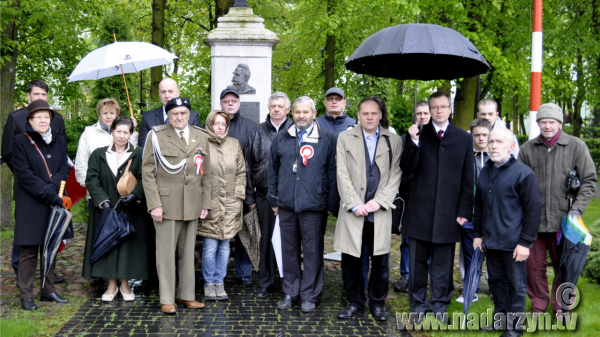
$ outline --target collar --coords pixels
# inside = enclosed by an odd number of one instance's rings
[[[272,120],[268,115],[267,118],[272,126],[274,127],[277,132],[278,132],[281,127],[284,126],[287,119],[287,116],[285,117],[284,118],[279,125],[280,126],[275,125]]]
[[[444,133],[444,136],[449,125],[449,122],[447,121],[444,127],[441,128],[436,125],[435,123],[431,122],[435,130],[436,135],[438,134],[441,129]]]
[[[550,148],[556,143],[561,135],[562,131],[559,129],[558,131],[552,139],[550,140],[545,139],[540,133],[540,138],[544,144],[545,144]]]
[[[361,128],[361,129],[363,133],[364,138],[367,139],[367,138],[372,139],[378,139],[379,135],[379,127],[378,127],[375,133],[374,137],[369,136],[365,131],[365,130]]]
[[[313,120],[313,125],[308,129],[305,131],[309,131],[307,138],[320,138],[320,128],[318,122],[315,120]],[[297,137],[297,128],[293,122],[292,122],[288,128],[288,134],[293,137]]]
[[[313,120],[313,124],[305,130],[303,131],[306,131],[307,135],[307,136],[311,134],[313,129],[314,129],[315,122]],[[297,130],[296,131],[298,135],[302,130],[301,130],[296,127]]]
[[[162,107],[163,115],[163,122],[167,117],[167,115],[164,104]]]
[[[334,117],[329,115],[326,112],[324,116],[327,120],[333,121],[337,119],[346,119],[344,118],[348,117],[344,111],[341,115],[335,118]]]
[[[239,108],[238,110],[235,114],[231,115],[229,115],[230,117],[230,124],[239,119],[240,113]]]
[[[480,156],[482,156],[489,155],[488,151],[478,151],[474,149],[474,155],[475,157]]]
[[[184,133],[184,137],[188,137],[187,136],[189,133],[189,125],[188,123],[184,129],[178,129],[174,127],[173,127],[175,131],[178,134],[176,135],[180,135],[180,132],[183,131]]]
[[[505,166],[508,166],[509,163],[511,163],[511,159],[516,160],[509,152],[509,155],[507,159],[501,163],[499,164],[497,164],[492,161],[493,165],[497,168]],[[490,160],[491,162],[491,159]]]

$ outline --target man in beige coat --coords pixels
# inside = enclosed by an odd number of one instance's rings
[[[211,206],[210,159],[208,137],[203,129],[188,124],[191,108],[188,98],[172,98],[165,106],[169,120],[168,124],[155,126],[148,135],[144,150],[142,169],[143,183],[148,208],[153,218],[156,231],[156,254],[157,268],[160,286],[160,300],[163,313],[172,314],[176,312],[175,302],[183,304],[190,308],[203,308],[204,304],[195,301],[194,249],[199,218],[205,219]],[[175,295],[175,253],[176,249],[178,254],[179,286]]]
[[[373,318],[382,322],[387,319],[383,309],[388,291],[389,267],[388,254],[391,248],[391,230],[393,202],[399,187],[401,177],[400,158],[402,151],[402,142],[400,137],[388,131],[389,124],[384,100],[377,96],[372,96],[362,100],[358,106],[358,115],[359,125],[351,130],[340,133],[337,144],[337,183],[340,196],[340,208],[335,233],[334,250],[342,252],[342,270],[346,293],[349,305],[337,315],[342,319],[350,318],[358,312],[362,312],[365,300],[362,262],[364,247],[368,245],[371,258],[371,274],[368,285],[369,305]]]

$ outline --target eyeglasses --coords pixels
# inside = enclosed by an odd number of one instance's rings
[[[430,110],[433,111],[437,111],[438,109],[445,110],[449,109],[450,107],[451,106],[443,105],[441,106],[434,106],[430,107]]]
[[[238,99],[236,100],[221,100],[220,102],[223,104],[235,104],[241,101]]]
[[[328,102],[332,102],[334,101],[339,102],[343,100],[344,100],[344,98],[339,96],[328,96],[330,97],[326,97],[326,99]]]
[[[214,123],[213,126],[213,128],[220,127],[226,128],[227,127],[227,123]]]
[[[33,119],[37,121],[46,120],[51,120],[51,117],[49,116],[36,116],[31,119]]]

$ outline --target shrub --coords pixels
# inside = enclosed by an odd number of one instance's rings
[[[590,280],[595,283],[600,284],[600,219],[595,221],[592,225],[588,227],[593,237],[592,243],[586,260],[586,264],[583,271],[582,275]]]

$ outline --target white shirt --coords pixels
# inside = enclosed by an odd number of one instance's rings
[[[283,125],[287,118],[286,116],[280,123],[279,126],[275,125],[271,119],[269,119],[271,123],[276,130],[276,132],[278,132],[280,127]]]
[[[446,131],[449,124],[448,120],[445,125],[442,127],[438,127],[435,123],[431,122],[433,124],[436,134],[437,135],[441,129],[443,132],[442,137],[444,137]],[[419,140],[415,140],[411,138],[415,144],[415,145],[419,146]]]
[[[113,174],[116,178],[118,169],[124,162],[128,160],[132,153],[133,152],[128,152],[126,151],[130,148],[128,146],[120,159],[121,160],[117,159],[117,154],[116,152],[112,150],[114,143],[110,145],[109,146],[106,152],[106,157],[107,163]]]
[[[179,137],[181,138],[181,136],[180,132],[183,131],[183,136],[185,139],[187,144],[189,145],[189,124],[182,130],[175,128],[174,129]]]

